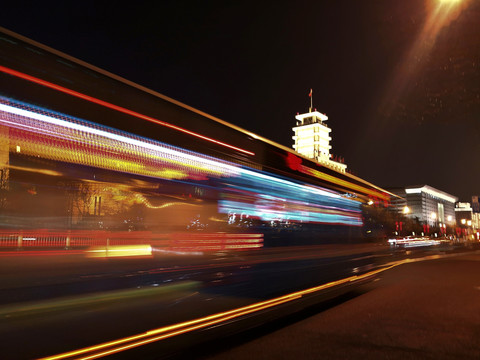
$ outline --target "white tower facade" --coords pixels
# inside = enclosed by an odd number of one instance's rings
[[[292,138],[294,139],[293,149],[297,152],[322,164],[323,165],[341,172],[345,172],[347,167],[345,163],[331,160],[332,155],[330,153],[331,147],[330,142],[332,139],[330,135],[332,130],[324,123],[329,119],[326,115],[316,111],[296,115],[296,126],[291,129],[296,133]]]

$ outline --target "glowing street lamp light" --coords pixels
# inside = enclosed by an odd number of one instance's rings
[[[410,213],[410,208],[409,210],[408,206],[405,206],[403,209],[403,214],[407,215],[408,214]]]

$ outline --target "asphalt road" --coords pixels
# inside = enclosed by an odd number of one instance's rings
[[[473,321],[477,315],[478,291],[474,281],[480,262],[453,257],[440,260],[403,265],[386,271],[377,282],[325,302],[315,308],[305,307],[321,300],[307,295],[289,297],[288,303],[263,308],[264,303],[297,291],[370,272],[376,263],[381,268],[406,258],[417,259],[427,256],[449,256],[459,249],[439,247],[396,252],[380,245],[359,245],[329,246],[264,249],[260,252],[189,257],[160,255],[149,259],[86,259],[77,254],[31,256],[25,253],[3,253],[0,266],[0,336],[1,340],[0,359],[32,359],[127,339],[107,348],[118,351],[114,358],[130,359],[203,358],[291,358],[297,356],[304,358],[317,358],[320,351],[324,358],[363,358],[377,355],[381,358],[391,358],[389,350],[403,359],[412,352],[412,345],[390,344],[382,337],[395,330],[387,339],[419,342],[425,332],[439,334],[448,331],[463,338],[476,339],[467,329],[480,330],[472,325],[457,332],[456,317]],[[477,356],[473,343],[458,350],[445,350],[445,354],[469,355],[468,348]],[[229,318],[223,315],[209,325],[210,316],[233,310],[236,316]],[[153,339],[158,332],[171,334],[165,340]],[[314,290],[318,296],[332,299],[324,290]],[[173,324],[183,331],[180,337],[170,329]],[[255,306],[255,312],[235,310]],[[439,338],[438,343],[446,347],[447,341]],[[462,313],[466,305],[470,306],[467,314]],[[454,300],[444,297],[454,294]],[[447,315],[450,322],[442,323]],[[306,331],[302,324],[310,324]],[[426,326],[423,334],[418,332]]]
[[[0,359],[30,359],[57,354],[147,332],[153,329],[192,320],[266,300],[290,291],[306,288],[348,276],[375,261],[374,251],[384,254],[385,247],[373,244],[337,245],[263,249],[259,251],[194,256],[158,254],[151,258],[103,259],[85,258],[81,253],[65,251],[53,256],[49,251],[29,253],[20,251],[0,253],[0,323]],[[172,346],[163,342],[157,348],[147,349],[145,355],[126,354],[124,358],[157,358],[160,352],[168,354]],[[181,349],[190,344],[204,339],[204,333],[193,334],[195,339],[182,339],[177,346]],[[240,321],[234,330],[241,328]]]
[[[226,341],[220,346],[199,349],[195,356],[204,360],[267,359],[451,359],[480,359],[480,252],[464,255],[404,264],[382,273],[381,277],[362,292],[338,299],[334,302],[302,314],[274,328],[270,327],[246,333],[243,338],[237,337],[235,341]]]

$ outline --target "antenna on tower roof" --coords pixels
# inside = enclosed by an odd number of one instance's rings
[[[309,98],[310,96],[310,105],[309,112],[312,112],[313,104],[312,106],[313,102],[313,91],[314,90],[310,89]]]

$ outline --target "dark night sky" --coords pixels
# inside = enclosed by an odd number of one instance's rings
[[[463,0],[462,10],[451,16],[433,36],[423,30],[433,16],[437,0],[402,0],[256,1],[178,1],[135,1],[122,6],[117,2],[31,2],[11,1],[1,5],[0,25],[6,28],[147,87],[291,148],[295,113],[307,111],[309,104],[308,91],[313,88],[314,107],[329,116],[328,124],[332,129],[332,154],[344,157],[349,168],[356,174],[380,186],[389,187],[427,184],[469,201],[472,195],[480,194],[480,0]]]

